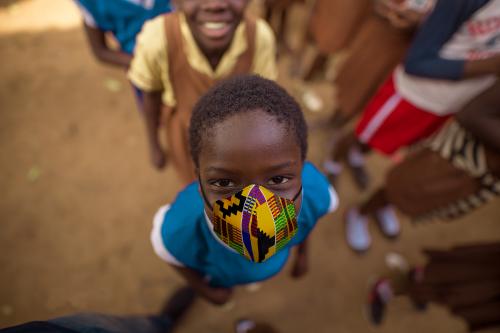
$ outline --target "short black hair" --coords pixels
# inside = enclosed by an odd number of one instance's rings
[[[305,159],[307,152],[307,126],[300,107],[293,97],[275,82],[256,75],[240,75],[223,81],[214,86],[204,95],[198,101],[194,107],[190,123],[189,138],[191,155],[195,165],[199,166],[199,155],[203,145],[203,141],[207,138],[208,133],[215,125],[236,114],[260,109],[275,118],[280,124],[284,124],[295,138],[301,149],[301,159]]]

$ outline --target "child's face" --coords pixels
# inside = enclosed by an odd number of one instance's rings
[[[193,36],[200,47],[206,54],[217,53],[225,51],[229,46],[233,38],[235,31],[243,16],[248,0],[176,0],[177,8],[184,13]]]
[[[229,197],[249,185],[254,184],[260,185],[280,196],[291,200],[301,190],[301,173],[303,165],[300,146],[296,141],[293,134],[288,132],[285,125],[278,123],[275,118],[260,110],[255,110],[237,114],[225,120],[213,128],[212,132],[205,138],[199,156],[199,169],[200,181],[208,201],[212,206],[217,200]],[[301,195],[295,201],[295,211],[299,211],[301,203]],[[205,203],[205,212],[210,212],[212,208]]]

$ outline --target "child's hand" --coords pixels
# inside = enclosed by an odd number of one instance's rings
[[[500,78],[500,55],[498,54],[485,59],[473,60],[466,61],[464,69],[464,73],[463,78],[468,78],[481,76],[486,75],[495,75]]]
[[[208,284],[207,278],[198,272],[190,268],[176,266],[172,266],[175,270],[179,272],[186,280],[191,287],[200,295],[210,302],[217,305],[222,305],[228,302],[231,298],[232,294],[232,288],[217,287],[213,287]]]
[[[500,55],[496,55],[492,57],[494,64],[494,68],[493,73],[498,77],[500,77]]]
[[[203,290],[200,290],[200,294],[206,298],[209,301],[214,304],[218,305],[222,305],[226,303],[231,299],[233,290],[229,288],[225,288],[219,287],[220,288],[206,286]]]
[[[398,0],[380,0],[375,2],[375,12],[381,16],[385,18],[395,27],[401,29],[407,29],[416,27],[423,18],[425,14],[413,9],[406,6],[404,1]]]
[[[306,275],[308,271],[308,258],[306,254],[302,252],[298,252],[295,258],[295,259],[291,273],[292,277],[297,279],[302,277]]]
[[[157,146],[155,147],[151,147],[151,157],[152,163],[155,168],[159,170],[163,169],[167,163],[168,158],[166,153],[161,147]]]
[[[410,29],[416,27],[422,20],[424,15],[412,9],[405,9],[395,12],[387,17],[391,23],[395,27],[401,29]]]

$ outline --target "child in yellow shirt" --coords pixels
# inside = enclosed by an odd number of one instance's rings
[[[171,160],[179,175],[183,186],[195,179],[194,166],[189,156],[188,129],[192,109],[199,97],[218,81],[236,74],[255,73],[274,80],[277,76],[275,56],[275,38],[269,26],[262,19],[256,19],[244,14],[249,0],[180,0],[175,2],[177,11],[156,18],[146,23],[137,39],[135,53],[128,75],[132,83],[144,93],[144,114],[152,162],[156,168],[161,169],[166,165],[167,160]],[[169,149],[168,156],[158,137],[160,125],[165,127]]]

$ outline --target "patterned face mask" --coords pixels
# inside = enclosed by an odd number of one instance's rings
[[[283,248],[293,237],[297,232],[297,222],[294,202],[302,191],[302,187],[292,200],[280,197],[264,187],[257,185],[250,185],[235,194],[225,199],[217,200],[212,207],[208,201],[202,188],[204,200],[213,211],[213,230],[220,240],[251,261],[260,263],[266,260]]]

